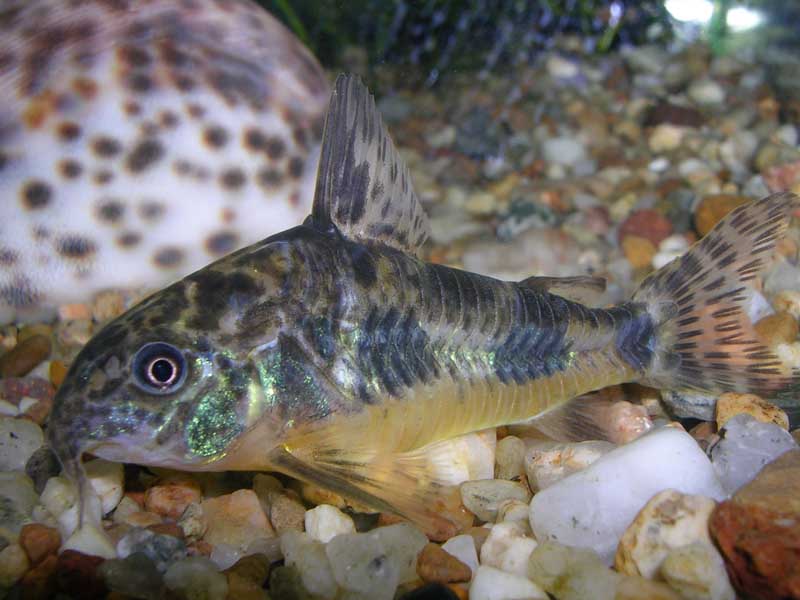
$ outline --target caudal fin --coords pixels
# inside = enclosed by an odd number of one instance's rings
[[[656,323],[654,359],[646,377],[648,383],[657,387],[673,389],[694,389],[709,392],[748,391],[773,399],[800,397],[800,371],[782,362],[758,337],[753,324],[772,310],[760,292],[762,274],[772,261],[776,245],[786,232],[793,211],[800,207],[800,197],[790,193],[780,193],[739,207],[724,218],[715,228],[684,255],[654,273],[644,281],[634,296],[634,301],[646,304]]]

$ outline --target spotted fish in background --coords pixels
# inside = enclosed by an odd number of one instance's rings
[[[453,534],[458,522],[439,512],[456,496],[448,470],[448,441],[470,432],[539,417],[556,422],[572,415],[569,400],[587,391],[632,380],[660,387],[712,390],[753,390],[779,399],[797,392],[799,376],[758,341],[750,317],[762,299],[753,286],[800,200],[792,194],[778,194],[736,210],[684,256],[648,277],[630,302],[608,309],[592,309],[550,292],[583,283],[539,278],[513,283],[421,261],[417,254],[426,237],[427,221],[403,164],[383,126],[371,96],[355,77],[338,78],[326,123],[312,214],[304,223],[230,255],[155,294],[107,326],[81,351],[57,395],[49,424],[49,441],[70,477],[82,479],[81,454],[87,452],[109,459],[190,470],[275,470],[330,489],[378,509],[392,511],[416,521],[436,538]]]
[[[39,307],[85,301],[102,288],[159,288],[237,248],[294,225],[308,213],[329,86],[321,67],[301,43],[270,15],[249,0],[122,0],[118,1],[4,0],[0,2],[0,322]]]

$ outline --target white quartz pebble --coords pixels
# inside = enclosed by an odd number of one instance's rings
[[[378,538],[363,534],[343,534],[335,537],[325,547],[326,554],[331,565],[334,577],[339,586],[349,591],[363,594],[375,600],[391,600],[394,596],[399,580],[398,568],[387,556],[385,548]]]
[[[527,571],[527,565],[530,555],[537,545],[536,541],[529,535],[530,531],[527,523],[518,521],[510,521],[494,525],[482,546],[480,554],[481,564],[494,567],[504,571],[520,575],[525,575]]]
[[[400,584],[414,581],[417,577],[416,567],[419,554],[428,542],[428,538],[416,527],[409,523],[400,523],[377,528],[365,534],[378,540],[383,547],[387,557],[395,566],[398,574],[398,580]]]
[[[548,600],[548,596],[541,588],[525,577],[511,574],[489,566],[479,566],[470,587],[469,598],[475,600]]]
[[[122,499],[124,488],[124,472],[122,463],[111,462],[101,459],[96,459],[84,464],[86,474],[93,488],[98,495],[101,501],[102,511],[104,515],[110,513]]]
[[[585,469],[567,477],[535,495],[530,505],[530,523],[537,540],[556,540],[564,544],[595,549],[607,564],[611,564],[620,537],[639,511],[653,495],[665,489],[672,488],[687,494],[698,494],[721,500],[726,496],[708,459],[691,436],[682,429],[671,427],[664,427],[610,452]]]
[[[327,543],[337,535],[357,532],[352,518],[334,506],[322,504],[305,512],[305,530],[312,539],[325,543]]]
[[[281,549],[286,565],[296,568],[300,575],[304,588],[313,595],[329,600],[335,597],[339,588],[333,575],[331,566],[322,543],[313,539],[306,533],[294,531],[286,531],[280,537]]]
[[[0,471],[24,471],[27,462],[34,452],[44,444],[44,437],[41,428],[35,423],[26,419],[20,419],[0,417]]]

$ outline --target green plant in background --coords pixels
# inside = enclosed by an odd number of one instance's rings
[[[325,62],[334,65],[344,49],[356,45],[366,51],[369,65],[384,63],[418,65],[427,71],[429,84],[435,82],[442,70],[453,68],[476,68],[491,69],[504,62],[529,60],[539,50],[546,48],[558,33],[578,34],[592,50],[601,53],[607,52],[620,43],[642,43],[649,24],[660,23],[665,31],[669,31],[669,19],[661,0],[465,0],[384,1],[378,0],[353,0],[346,2],[320,2],[316,0],[261,0],[262,4],[279,18]]]

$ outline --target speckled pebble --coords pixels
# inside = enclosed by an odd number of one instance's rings
[[[29,420],[4,417],[0,417],[0,471],[24,471],[27,463],[31,457],[44,443],[44,436],[40,427]]]
[[[654,495],[639,512],[624,533],[618,545],[615,557],[615,568],[622,573],[652,578],[657,575],[661,564],[671,550],[697,542],[711,544],[708,532],[708,520],[716,505],[715,500],[701,496],[683,494],[674,490],[666,490]]]
[[[110,590],[117,593],[143,600],[156,600],[160,598],[163,580],[162,576],[151,559],[145,554],[141,552],[136,552],[124,558],[107,560],[98,567],[98,573],[103,579]]]
[[[465,507],[483,521],[490,522],[495,520],[500,503],[506,500],[515,499],[526,501],[530,499],[530,492],[525,484],[498,479],[484,479],[486,480],[468,481],[461,485],[461,498]]]
[[[525,458],[525,466],[528,482],[532,490],[536,491],[544,489],[571,474],[586,468],[599,458],[614,449],[614,445],[609,442],[599,440],[574,443],[546,443],[528,449]]]
[[[480,553],[480,561],[482,565],[492,566],[507,572],[519,575],[525,575],[527,571],[527,565],[530,554],[536,548],[537,544],[531,533],[529,524],[524,521],[496,523],[491,529],[488,537],[482,546]]]
[[[787,414],[780,408],[754,394],[744,394],[729,392],[719,396],[715,407],[717,428],[722,429],[729,420],[738,414],[747,414],[759,421],[766,423],[772,423],[788,431],[789,427],[789,420]]]
[[[185,510],[176,523],[182,530],[187,540],[195,541],[202,538],[207,528],[207,521],[201,504],[193,502],[186,506]]]
[[[736,595],[728,577],[722,557],[712,544],[697,542],[673,550],[666,556],[660,567],[660,576],[686,600],[735,600]]]
[[[199,503],[202,499],[202,494],[199,483],[189,476],[182,476],[178,475],[159,482],[147,489],[144,497],[145,509],[154,513],[173,519],[178,519],[184,512],[190,503]]]
[[[185,542],[171,535],[157,534],[150,530],[142,528],[134,528],[125,535],[119,541],[116,548],[118,556],[124,558],[136,553],[141,553],[147,556],[153,563],[159,572],[165,572],[174,561],[184,558],[187,554],[187,548]]]
[[[278,534],[288,530],[302,531],[304,527],[306,512],[305,506],[300,502],[287,494],[283,493],[281,494],[276,494],[272,497],[268,516],[272,526]]]
[[[38,501],[38,496],[29,477],[23,474],[15,472],[8,473],[0,471],[0,535],[7,540],[15,541],[24,525],[29,522],[33,510]]]
[[[349,591],[364,594],[372,594],[373,600],[392,600],[399,581],[399,568],[386,556],[386,550],[380,540],[371,535],[359,534],[341,534],[332,539],[324,548],[331,566],[334,577],[339,586]]]
[[[519,479],[524,473],[524,466],[525,444],[521,439],[515,436],[507,436],[498,441],[495,454],[495,478],[507,480]]]

